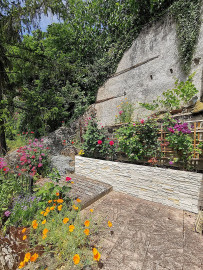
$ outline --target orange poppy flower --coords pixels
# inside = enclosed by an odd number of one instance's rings
[[[62,205],[59,205],[58,208],[59,211],[61,211],[62,207]]]
[[[46,234],[42,236],[43,241],[47,236]]]
[[[73,258],[73,260],[74,264],[78,264],[80,261],[80,256],[77,254],[75,254]]]
[[[49,230],[46,228],[43,230],[43,235],[46,235],[47,234]]]
[[[33,229],[37,229],[38,225],[37,220],[36,220],[32,221],[32,223]]]
[[[97,249],[95,248],[93,248],[93,256],[94,254],[93,260],[99,261],[101,256]]]
[[[73,206],[72,205],[73,209],[78,210],[78,207],[74,205]]]
[[[54,203],[53,206],[56,206],[56,203]]]
[[[59,196],[59,193],[56,193],[56,196]]]
[[[59,203],[63,203],[65,201],[62,199],[58,199],[57,202]]]
[[[63,221],[64,225],[65,224],[69,221],[69,218],[64,218]]]
[[[49,210],[54,210],[55,208],[55,206],[53,206],[49,208],[51,209]]]
[[[90,208],[90,212],[93,212],[95,210],[91,209]]]
[[[31,256],[30,260],[31,262],[35,262],[39,256],[37,253],[35,253]]]
[[[26,232],[26,228],[25,228],[20,232],[25,233]]]
[[[24,241],[27,237],[25,234],[23,237],[23,239]]]
[[[24,258],[24,262],[28,262],[30,260],[31,254],[29,251],[28,253],[26,253]]]
[[[25,262],[23,261],[21,262],[20,263],[20,264],[18,268],[21,269],[25,266]]]
[[[55,202],[58,200],[53,200]]]
[[[88,237],[89,234],[89,229],[85,229],[84,232]]]
[[[72,232],[74,232],[72,231],[76,228],[75,227],[74,225],[69,225],[69,231]]]
[[[48,203],[51,203],[52,201],[53,200],[49,200]]]
[[[46,223],[46,219],[42,221],[42,224],[45,224]]]
[[[89,220],[86,220],[84,223],[85,226],[88,227],[89,227],[90,223]]]
[[[79,204],[81,201],[78,197],[76,200]]]
[[[109,220],[108,222],[108,226],[111,227],[112,227],[112,224]]]

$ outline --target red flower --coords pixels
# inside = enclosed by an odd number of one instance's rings
[[[4,168],[3,171],[6,171],[8,169]]]
[[[98,144],[101,145],[102,144],[102,140],[98,140]]]
[[[68,177],[66,177],[66,181],[69,181],[73,178]]]
[[[31,134],[34,134],[33,130],[32,132],[31,130]]]
[[[140,122],[142,124],[144,124],[145,120],[143,119],[141,119]]]
[[[74,144],[73,140],[71,143]]]
[[[109,143],[111,146],[114,145],[114,141],[110,141]]]

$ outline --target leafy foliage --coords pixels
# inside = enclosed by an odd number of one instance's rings
[[[194,74],[191,74],[185,82],[181,81],[180,83],[177,79],[175,82],[175,88],[171,89],[169,89],[161,94],[163,95],[163,99],[159,97],[151,102],[153,103],[139,103],[141,106],[149,110],[154,110],[159,108],[163,108],[169,110],[169,111],[173,109],[179,109],[181,105],[187,105],[187,104],[194,95],[198,93],[198,91],[192,81],[192,79],[194,76]]]
[[[199,32],[201,24],[201,12],[202,0],[178,0],[180,1],[175,1],[170,10],[171,13],[175,19],[177,27],[177,34],[179,41],[179,52],[180,60],[182,67],[183,71],[188,75],[190,71],[193,54],[195,50],[197,41],[199,36]]]
[[[133,124],[131,123],[123,126],[118,129],[116,133],[117,138],[119,147],[118,146],[118,151],[124,152],[130,160],[137,160],[147,158],[155,157],[160,154],[159,153],[160,149],[159,150],[158,139],[158,127],[156,123],[153,119],[149,119],[145,121],[143,119],[139,122]]]

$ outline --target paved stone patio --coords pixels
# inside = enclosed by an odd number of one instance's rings
[[[104,228],[98,234],[98,240],[97,247],[101,254],[101,259],[104,265],[102,269],[107,270],[199,270],[203,270],[203,237],[194,231],[196,215],[185,211],[178,210],[174,208],[151,202],[118,192],[112,191],[82,211],[83,215],[88,217],[90,208],[94,209],[94,221],[102,220],[100,225]],[[108,228],[107,223],[109,219],[113,224],[112,228]]]

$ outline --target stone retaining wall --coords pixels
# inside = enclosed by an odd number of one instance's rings
[[[203,174],[162,168],[138,165],[94,159],[78,156],[76,156],[75,163],[75,170],[76,174],[83,175],[112,185],[114,190],[130,194],[137,197],[148,200],[161,203],[170,206],[196,213],[197,213],[200,207],[203,207]]]

